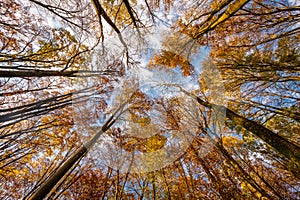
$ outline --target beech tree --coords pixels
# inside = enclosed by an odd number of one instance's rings
[[[184,1],[86,0],[82,1],[70,0],[53,1],[43,0],[12,1],[0,2],[0,179],[0,197],[4,199],[201,199],[297,199],[299,195],[300,152],[299,121],[299,26],[300,6],[297,1],[256,0]]]

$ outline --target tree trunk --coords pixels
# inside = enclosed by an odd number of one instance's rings
[[[87,143],[79,148],[62,166],[46,181],[41,185],[38,189],[29,199],[30,200],[41,200],[46,197],[53,188],[72,167],[79,159],[85,155],[92,146],[96,143],[97,139],[115,123],[115,121],[120,115],[126,103],[125,103],[119,107],[116,111],[105,123],[102,127],[100,131],[95,134]]]
[[[225,106],[213,104],[202,100],[202,99],[179,87],[182,92],[195,99],[199,104],[208,108],[215,108],[219,110],[222,110],[226,112],[226,117],[231,120],[235,124],[240,126],[251,132],[276,150],[281,154],[291,161],[291,171],[296,173],[300,171],[300,147],[295,144],[290,142],[281,136],[275,133],[263,126],[254,121],[248,119],[236,113]]]

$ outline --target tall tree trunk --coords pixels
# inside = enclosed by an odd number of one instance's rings
[[[214,104],[207,102],[185,90],[180,87],[181,91],[188,95],[196,100],[199,104],[208,108],[213,108],[225,111],[226,113],[226,117],[236,124],[246,129],[264,141],[276,150],[281,154],[291,161],[292,166],[291,167],[291,171],[300,171],[300,147],[290,142],[284,138],[261,125],[254,121],[248,119],[236,113],[230,109],[224,106]]]
[[[55,76],[66,77],[89,77],[94,76],[107,75],[115,73],[117,73],[117,71],[111,70],[95,71],[87,70],[77,70],[69,71],[49,70],[42,70],[36,69],[38,70],[31,69],[21,70],[17,70],[11,69],[13,70],[0,70],[0,77],[8,78],[13,77],[25,78],[30,77],[51,77]]]
[[[0,71],[0,77],[38,77],[53,76],[57,76],[72,77],[76,76],[77,71],[66,71],[48,70],[15,70],[16,71],[12,70],[8,71]]]
[[[77,161],[85,155],[88,151],[96,142],[101,135],[105,132],[114,124],[116,120],[121,114],[123,109],[126,104],[125,102],[124,104],[119,107],[115,112],[105,123],[102,127],[100,131],[95,134],[87,143],[79,148],[58,170],[46,181],[41,185],[38,189],[29,199],[30,200],[40,200],[46,197],[53,188],[73,166]]]
[[[231,17],[238,11],[246,4],[250,1],[248,0],[238,0],[234,1],[228,1],[221,5],[222,6],[211,13],[213,14],[217,11],[223,10],[221,9],[227,5],[228,5],[227,9],[223,12],[212,22],[210,24],[199,30],[196,36],[194,36],[194,39],[197,39],[206,33],[212,30],[217,26],[227,20]]]

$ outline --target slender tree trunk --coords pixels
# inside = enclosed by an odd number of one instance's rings
[[[103,75],[107,75],[115,73],[117,73],[117,71],[111,70],[98,71],[80,70],[67,71],[49,70],[37,70],[31,69],[33,70],[27,69],[25,70],[9,70],[3,71],[5,70],[0,70],[0,77],[7,77],[5,78],[14,77],[24,78],[27,77],[51,77],[55,76],[66,77],[87,77]]]
[[[222,182],[217,176],[215,177],[210,170],[210,169],[205,162],[199,155],[197,151],[194,147],[195,146],[191,146],[191,150],[192,149],[194,154],[195,154],[198,161],[203,169],[207,175],[208,178],[216,190],[219,194],[221,199],[225,199],[223,198],[227,196],[223,193],[222,187],[223,189]]]
[[[29,199],[30,200],[41,200],[46,197],[53,188],[73,166],[76,162],[86,154],[91,147],[95,144],[99,137],[113,125],[122,112],[123,108],[126,104],[125,102],[124,104],[120,106],[117,110],[105,123],[102,127],[100,131],[93,136],[88,142],[77,150],[60,168],[46,181],[42,184],[39,188]]]
[[[193,38],[197,39],[204,34],[214,29],[215,29],[215,27],[227,20],[231,17],[238,11],[246,4],[250,1],[248,0],[237,0],[233,1],[229,1],[227,2],[218,9],[216,10],[219,11],[220,11],[221,8],[226,6],[227,5],[228,5],[227,9],[218,16],[213,22],[206,26],[202,29],[198,31],[198,34]]]
[[[165,169],[161,169],[161,174],[162,172],[164,182],[166,186],[165,189],[166,187],[167,192],[167,196],[168,200],[171,200],[171,196],[169,184],[168,184],[164,170]]]
[[[272,198],[257,182],[243,169],[240,165],[228,152],[224,147],[222,143],[220,142],[219,141],[216,145],[219,150],[222,154],[229,162],[232,167],[236,169],[235,170],[241,173],[241,175],[244,179],[246,181],[250,184],[253,188],[264,196],[271,199]]]
[[[106,190],[108,183],[109,179],[111,178],[112,168],[108,167],[108,171],[106,177],[105,183],[103,188],[105,189],[103,189],[102,198],[100,199],[104,200],[107,192],[107,188]]]
[[[24,70],[16,71],[10,70],[12,71],[0,71],[0,77],[37,77],[54,76],[60,76],[71,77],[76,76],[77,71],[63,71],[45,70]]]
[[[113,21],[112,21],[103,8],[100,3],[99,0],[91,0],[97,13],[99,20],[101,20],[101,15],[105,20],[114,30],[118,35],[119,39],[123,45],[126,49],[127,51],[127,46],[122,36],[120,31]]]
[[[156,197],[156,185],[155,180],[156,182],[155,178],[156,178],[154,173],[152,173],[152,191],[153,197],[152,195],[153,200],[154,200],[158,199]]]

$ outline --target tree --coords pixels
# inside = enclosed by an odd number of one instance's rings
[[[261,0],[183,1],[87,0],[81,1],[65,0],[59,1],[37,0],[20,1],[0,2],[0,88],[0,164],[1,198],[30,199],[234,199],[296,199],[299,195],[298,181],[300,165],[299,130],[299,46],[299,5],[290,1]]]

